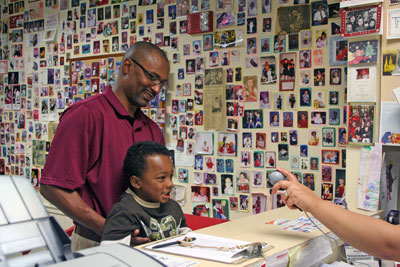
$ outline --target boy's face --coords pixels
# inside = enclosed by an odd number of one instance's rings
[[[172,178],[173,174],[173,166],[170,157],[165,155],[154,155],[146,157],[147,166],[147,170],[143,173],[142,177],[138,178],[136,183],[131,177],[131,182],[132,186],[136,189],[135,193],[142,199],[149,202],[154,202],[165,203],[169,200],[171,191],[173,186]]]

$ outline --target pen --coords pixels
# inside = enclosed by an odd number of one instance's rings
[[[197,238],[193,237],[188,239],[190,239],[190,241],[185,240],[187,239],[186,237],[184,240],[180,240],[169,242],[163,244],[159,244],[152,247],[152,249],[162,248],[165,247],[174,245],[178,245],[182,242],[190,242],[196,240],[196,239]]]

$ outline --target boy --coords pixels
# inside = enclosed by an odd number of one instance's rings
[[[131,236],[135,231],[140,230],[138,237],[147,237],[151,241],[163,239],[172,236],[189,232],[191,229],[187,227],[185,218],[181,208],[178,203],[171,199],[170,196],[173,186],[172,178],[173,174],[173,166],[168,149],[158,143],[150,141],[136,143],[128,149],[124,162],[123,170],[124,176],[129,183],[129,187],[121,196],[119,200],[112,208],[107,218],[104,229],[101,244],[123,243],[130,246]]]

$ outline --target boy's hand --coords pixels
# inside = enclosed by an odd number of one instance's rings
[[[132,235],[131,236],[130,246],[135,246],[146,243],[150,242],[150,239],[146,237],[147,238],[139,237],[138,236],[140,231],[138,230],[140,229],[135,229]]]

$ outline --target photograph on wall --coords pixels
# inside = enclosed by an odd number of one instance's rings
[[[261,84],[264,84],[275,83],[277,79],[276,65],[276,61],[275,56],[270,56],[266,57],[260,57],[260,65],[262,66],[261,77]]]
[[[214,151],[213,152],[214,146],[213,137],[213,133],[209,132],[197,132],[196,137],[196,145],[195,152],[198,154],[212,155]]]
[[[234,194],[233,179],[233,175],[231,174],[221,174],[221,191],[223,195],[232,195]]]
[[[341,11],[341,36],[344,37],[363,35],[369,34],[376,33],[380,32],[381,24],[381,16],[382,4],[377,5],[365,6],[343,9]]]
[[[295,84],[295,73],[296,65],[295,67],[296,57],[296,53],[282,53],[279,55],[280,69],[280,88],[279,86],[280,91],[290,91],[294,90]]]
[[[383,70],[383,76],[400,75],[400,49],[398,50],[387,50],[383,51],[383,62],[382,66]]]
[[[258,214],[262,212],[266,211],[267,205],[267,196],[263,194],[259,193],[254,193],[256,194],[251,194],[252,204],[252,214]]]
[[[348,68],[349,73],[348,76],[348,84],[352,84],[349,88],[349,92],[347,96],[347,102],[375,102],[376,100],[375,84],[376,80],[376,65],[368,66],[364,66],[358,65],[360,66],[352,66]]]
[[[286,34],[297,33],[305,29],[310,29],[310,10],[309,6],[305,5],[301,5],[297,6],[278,7],[277,32],[286,32]]]
[[[227,199],[214,199],[212,200],[213,212],[213,217],[218,219],[222,219],[229,220],[229,204]]]
[[[387,33],[386,38],[389,39],[396,39],[400,38],[400,22],[399,24],[400,18],[400,9],[395,9],[391,10],[388,10],[387,13]]]
[[[216,16],[216,28],[218,29],[232,26],[235,22],[235,17],[234,13],[230,11],[231,12],[227,12],[217,13]]]
[[[239,194],[239,209],[237,209],[241,212],[249,212],[249,208],[250,208],[249,204],[250,198],[249,200],[250,196],[247,194]]]
[[[191,186],[192,203],[193,202],[210,202],[210,187],[204,186]]]
[[[218,136],[218,150],[217,155],[224,156],[236,156],[237,148],[237,134],[235,133],[219,133]]]
[[[362,5],[367,4],[375,3],[379,2],[383,2],[383,0],[340,0],[340,7],[342,8],[346,7]],[[399,1],[397,0],[389,0],[392,1]]]
[[[263,128],[263,112],[261,109],[258,109],[254,110],[246,110],[244,111],[244,115],[242,119],[243,124],[243,128],[247,129],[254,128]]]
[[[347,65],[348,53],[348,41],[346,38],[342,38],[338,36],[334,36],[329,39],[329,64],[332,66],[343,66]]]
[[[242,45],[243,41],[243,32],[239,30],[226,30],[222,31],[215,31],[214,34],[214,46],[220,48],[237,47]]]
[[[263,53],[270,53],[271,51],[271,37],[263,37],[261,38],[260,39],[260,52]]]
[[[348,143],[353,144],[370,145],[374,143],[374,126],[375,104],[373,103],[350,103],[348,110]]]
[[[321,150],[321,163],[324,164],[339,164],[340,160],[339,150]]]
[[[327,1],[319,1],[315,2],[312,2],[312,26],[326,25],[328,22],[328,6],[326,2]]]
[[[210,215],[211,205],[208,203],[193,203],[192,206],[193,206],[193,210],[192,214],[196,216],[209,217],[210,217]]]
[[[363,41],[349,42],[348,60],[348,64],[351,65],[365,63],[377,63],[378,51],[378,40],[365,40],[367,41]]]
[[[382,102],[381,108],[380,131],[380,143],[387,145],[400,146],[400,121],[394,119],[400,117],[400,108],[397,102],[390,102],[384,101],[386,102]]]

